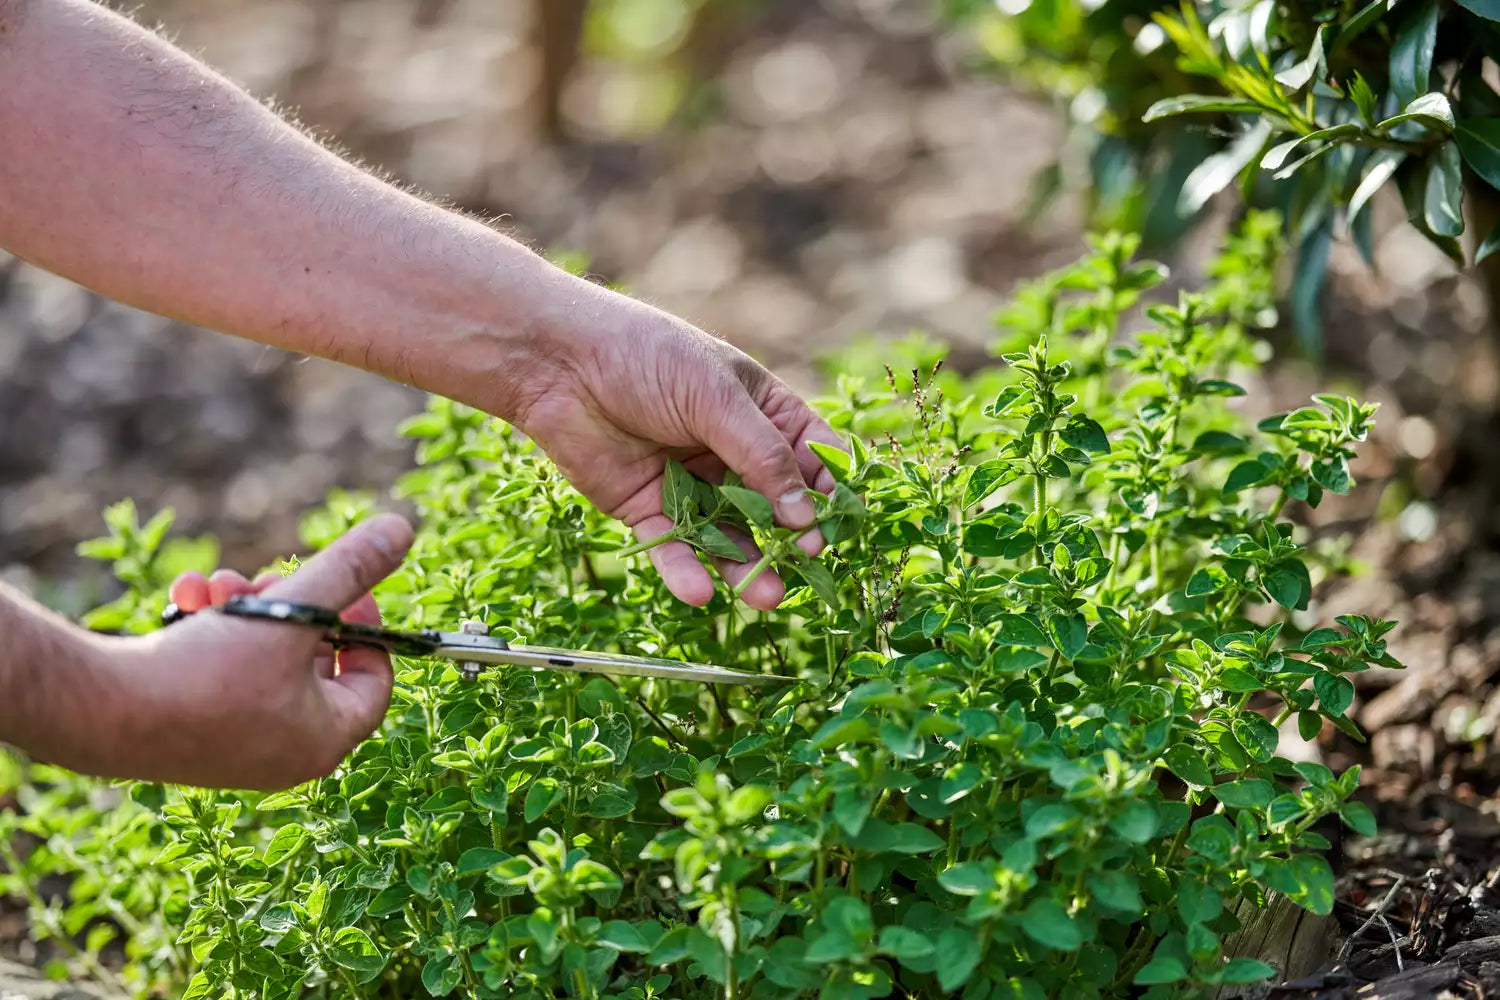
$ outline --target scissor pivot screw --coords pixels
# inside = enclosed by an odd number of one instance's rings
[[[464,682],[476,682],[484,668],[483,664],[471,661],[463,661],[459,665]],[[460,628],[461,633],[471,635],[488,635],[490,631],[488,624],[478,620],[466,620],[461,623]]]

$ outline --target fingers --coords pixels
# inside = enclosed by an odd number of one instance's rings
[[[673,595],[687,604],[700,607],[709,603],[714,593],[713,581],[693,550],[685,543],[672,541],[648,550],[649,558]],[[673,528],[672,521],[662,513],[644,518],[631,528],[637,539],[643,541],[658,537]]]
[[[347,752],[372,733],[383,720],[389,706],[393,685],[393,675],[388,656],[378,650],[349,648],[340,652],[338,659],[338,674],[322,687],[326,693]]]
[[[259,580],[253,585],[241,574],[233,570],[221,569],[206,579],[201,573],[191,572],[182,574],[174,581],[169,589],[169,599],[185,612],[194,613],[207,607],[222,605],[232,597],[259,592],[262,588]]]
[[[846,451],[846,447],[826,422],[803,404],[809,421],[798,438],[798,444],[795,451],[799,466],[808,482],[812,483],[814,489],[825,494],[831,493],[836,483],[834,477],[821,460],[808,446],[808,442],[815,442]]]
[[[742,531],[731,526],[725,526],[722,530],[745,554],[749,562],[737,563],[723,559],[715,559],[716,568],[731,587],[738,587],[751,571],[760,554],[752,539]],[[749,606],[761,611],[771,611],[778,607],[785,596],[785,585],[774,572],[767,570],[756,577],[740,595],[740,599]]]
[[[194,613],[210,605],[210,592],[209,581],[202,573],[188,572],[180,575],[174,580],[169,589],[169,600],[184,612]]]
[[[344,608],[356,602],[399,566],[413,539],[412,528],[402,516],[383,514],[358,525],[303,565],[291,576],[275,582],[264,591],[266,596],[336,608]]]
[[[704,434],[704,441],[751,488],[765,496],[774,504],[777,520],[786,527],[801,528],[812,526],[816,515],[811,499],[806,496],[808,485],[790,443],[769,417],[756,406],[749,394],[741,388],[732,400],[711,418]]]
[[[233,597],[254,593],[252,585],[243,575],[233,570],[221,569],[214,572],[208,579],[210,604],[214,606],[222,605]]]

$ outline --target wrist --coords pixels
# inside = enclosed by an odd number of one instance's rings
[[[7,636],[4,650],[0,652],[0,737],[34,758],[85,773],[106,774],[120,755],[119,713],[130,710],[116,660],[131,641],[92,634],[13,593],[0,591],[0,634]]]

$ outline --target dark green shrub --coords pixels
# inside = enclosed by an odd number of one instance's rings
[[[1304,334],[1318,336],[1318,299],[1332,239],[1348,234],[1368,260],[1372,254],[1372,197],[1389,183],[1399,191],[1412,224],[1459,264],[1482,261],[1500,245],[1500,97],[1483,67],[1500,54],[1500,4],[1485,0],[1440,3],[1436,0],[1308,0],[1178,3],[1161,0],[1036,0],[1007,15],[987,4],[948,0],[956,12],[970,19],[1000,62],[1047,93],[1067,99],[1084,135],[1098,208],[1113,222],[1146,225],[1166,243],[1220,191],[1238,183],[1255,204],[1281,209],[1297,248],[1297,280],[1292,293],[1293,318]],[[1163,121],[1192,115],[1192,124]]]
[[[390,621],[432,627],[480,613],[500,632],[552,644],[605,644],[794,675],[799,683],[770,693],[510,670],[464,685],[450,665],[402,661],[388,722],[334,777],[270,797],[134,785],[124,806],[107,810],[97,785],[28,764],[22,815],[0,816],[0,846],[19,827],[43,841],[0,885],[22,892],[44,871],[76,874],[70,905],[34,898],[40,932],[88,935],[89,950],[123,927],[132,988],[205,996],[763,997],[1156,997],[1268,976],[1266,964],[1220,957],[1237,908],[1281,891],[1317,913],[1332,907],[1333,881],[1316,824],[1330,816],[1369,833],[1370,813],[1349,799],[1358,777],[1278,757],[1278,724],[1291,719],[1309,737],[1327,723],[1349,730],[1350,672],[1390,660],[1381,638],[1391,625],[1355,615],[1307,631],[1284,624],[1327,571],[1278,515],[1351,487],[1347,462],[1374,409],[1336,396],[1246,429],[1230,407],[1236,370],[1254,365],[1249,327],[1267,318],[1277,220],[1254,216],[1217,261],[1207,289],[1149,309],[1150,328],[1118,342],[1121,318],[1161,276],[1123,237],[1102,238],[1079,264],[1025,289],[1002,318],[1005,364],[972,374],[855,372],[846,358],[824,407],[853,450],[827,455],[844,488],[827,505],[824,529],[837,543],[818,563],[779,560],[805,581],[776,615],[749,614],[722,596],[700,613],[673,602],[640,558],[617,559],[625,533],[580,501],[529,443],[498,423],[439,399],[405,429],[420,440],[420,466],[399,487],[419,505],[422,527],[410,560],[378,593]],[[161,536],[118,514],[93,554],[127,561],[146,585],[112,607],[117,621],[151,621],[163,602],[150,550]],[[761,520],[754,496],[683,482],[684,520]],[[365,513],[368,502],[346,495],[306,522],[309,545],[323,544]],[[698,525],[682,533],[713,546]]]

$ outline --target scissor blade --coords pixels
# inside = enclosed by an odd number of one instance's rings
[[[505,649],[483,647],[478,644],[458,642],[439,647],[437,654],[456,660],[490,664],[501,664],[543,669],[565,670],[579,673],[658,678],[730,685],[757,685],[792,682],[790,678],[777,675],[748,673],[715,666],[663,659],[533,646],[508,645]]]

